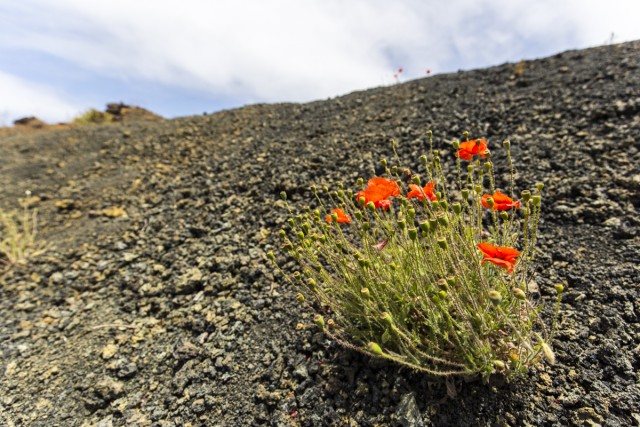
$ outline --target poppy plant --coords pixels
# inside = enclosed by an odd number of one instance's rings
[[[413,184],[409,184],[411,191],[407,194],[407,198],[410,199],[415,197],[421,200],[427,198],[434,202],[437,198],[434,191],[434,187],[436,183],[435,181],[432,181],[422,188],[417,185]]]
[[[481,202],[484,207],[488,209],[499,210],[508,210],[512,208],[520,208],[520,201],[515,201],[508,196],[499,191],[495,191],[493,195],[488,194],[482,195]],[[489,201],[490,197],[493,201],[493,206],[489,205]]]
[[[326,216],[326,222],[332,223],[332,214],[336,214],[337,216],[336,222],[341,223],[350,223],[351,221],[351,217],[344,212],[345,211],[339,208],[335,208],[330,212],[333,213]]]
[[[458,157],[468,161],[472,160],[473,156],[479,154],[482,158],[486,158],[486,156],[489,152],[486,141],[485,139],[479,139],[460,143],[459,149],[456,154],[456,157]]]
[[[481,263],[490,262],[502,268],[506,269],[511,274],[517,262],[516,258],[520,255],[519,251],[511,247],[495,246],[488,243],[481,243],[476,246],[483,254],[484,258]]]
[[[400,195],[400,188],[396,182],[390,179],[379,177],[374,177],[368,181],[367,186],[364,190],[359,191],[356,196],[357,201],[364,197],[364,204],[367,204],[372,201],[377,209],[381,207],[385,210],[393,203],[389,200],[386,200],[390,197],[396,197]]]

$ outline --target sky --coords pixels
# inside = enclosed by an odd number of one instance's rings
[[[108,0],[0,0],[0,127],[24,116],[35,116],[50,123],[65,122],[93,107],[102,110],[109,101],[141,106],[167,118],[213,112],[255,103],[303,102],[334,97],[355,91],[392,84],[433,75],[544,57],[564,51],[640,39],[640,1],[636,0],[316,0]]]

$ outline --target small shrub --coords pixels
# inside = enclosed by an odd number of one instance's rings
[[[9,268],[17,264],[24,264],[29,257],[35,256],[43,252],[42,246],[36,241],[37,231],[37,210],[33,210],[29,209],[29,198],[21,200],[21,209],[12,211],[4,211],[0,208],[0,272]]]
[[[434,150],[429,131],[429,154],[419,157],[425,173],[421,176],[381,161],[386,176],[373,178],[365,185],[361,178],[356,193],[339,184],[336,189],[323,188],[324,197],[313,187],[319,209],[306,208],[298,214],[287,204],[290,214],[286,228],[280,231],[284,251],[298,262],[300,270],[285,276],[300,286],[318,311],[313,321],[329,335],[344,346],[434,375],[488,376],[497,372],[509,377],[520,374],[543,357],[553,364],[553,353],[549,345],[555,325],[555,317],[550,329],[540,316],[541,308],[532,301],[527,285],[534,274],[535,245],[542,204],[542,183],[531,191],[522,191],[519,200],[514,200],[513,167],[508,140],[504,144],[511,169],[510,196],[495,188],[493,163],[485,139],[454,141],[457,170],[454,186],[450,189],[442,167],[439,151]],[[562,288],[558,286],[557,316]],[[304,294],[299,294],[298,301],[308,301]],[[463,175],[461,161],[468,162]],[[275,255],[271,251],[268,256],[275,261]]]
[[[114,116],[107,112],[102,112],[95,109],[91,109],[72,120],[72,124],[81,125],[88,125],[97,124],[110,123],[114,121]]]

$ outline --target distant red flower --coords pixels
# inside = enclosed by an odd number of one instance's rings
[[[430,69],[427,69],[426,72],[427,75],[430,75],[431,71]]]
[[[368,181],[367,186],[364,190],[359,191],[356,196],[356,200],[360,200],[363,196],[366,204],[372,201],[377,209],[381,207],[386,210],[393,203],[387,198],[392,197],[396,197],[400,195],[400,188],[396,182],[390,179],[379,177],[374,177]]]
[[[336,208],[331,211],[332,213],[336,213],[337,215],[337,222],[340,223],[350,223],[351,221],[351,217],[345,213],[343,209]],[[332,222],[332,215],[330,214],[326,216],[326,222]]]
[[[515,201],[506,195],[499,191],[495,191],[493,195],[488,194],[484,194],[481,199],[481,202],[484,207],[491,210],[491,207],[488,203],[488,199],[491,198],[494,200],[493,210],[508,210],[512,208],[520,208],[520,201]]]
[[[399,70],[396,72],[401,73],[403,72],[403,68],[401,67],[397,69]]]
[[[473,156],[479,154],[482,158],[486,158],[486,156],[489,152],[485,139],[479,139],[461,143],[459,149],[455,156],[469,161],[472,160]]]
[[[434,192],[434,187],[437,181],[432,181],[422,188],[417,185],[413,184],[409,184],[411,191],[407,194],[407,198],[410,199],[415,197],[421,200],[427,197],[434,202],[437,198]]]
[[[519,256],[520,252],[513,248],[509,247],[495,246],[488,243],[481,243],[476,246],[483,254],[484,258],[481,263],[490,262],[500,267],[505,269],[510,273],[512,272],[517,262],[516,258]]]

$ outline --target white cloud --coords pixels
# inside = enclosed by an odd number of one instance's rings
[[[42,120],[53,122],[64,120],[68,120],[78,114],[83,108],[76,105],[66,100],[64,96],[49,87],[24,80],[18,77],[0,71],[0,125],[9,125],[11,121],[22,117],[35,116]]]
[[[93,2],[82,0],[21,0],[0,5],[0,49],[40,52],[101,75],[124,80],[148,81],[246,102],[303,101],[346,93],[353,90],[391,83],[394,68],[404,66],[403,78],[423,76],[426,68],[439,72],[466,69],[552,54],[563,50],[602,44],[614,33],[616,42],[640,37],[640,28],[635,21],[640,14],[640,2],[633,0],[610,0],[606,2],[585,2],[581,0],[492,1],[488,0],[384,0],[326,0],[216,1],[196,0],[162,1],[152,0]]]

